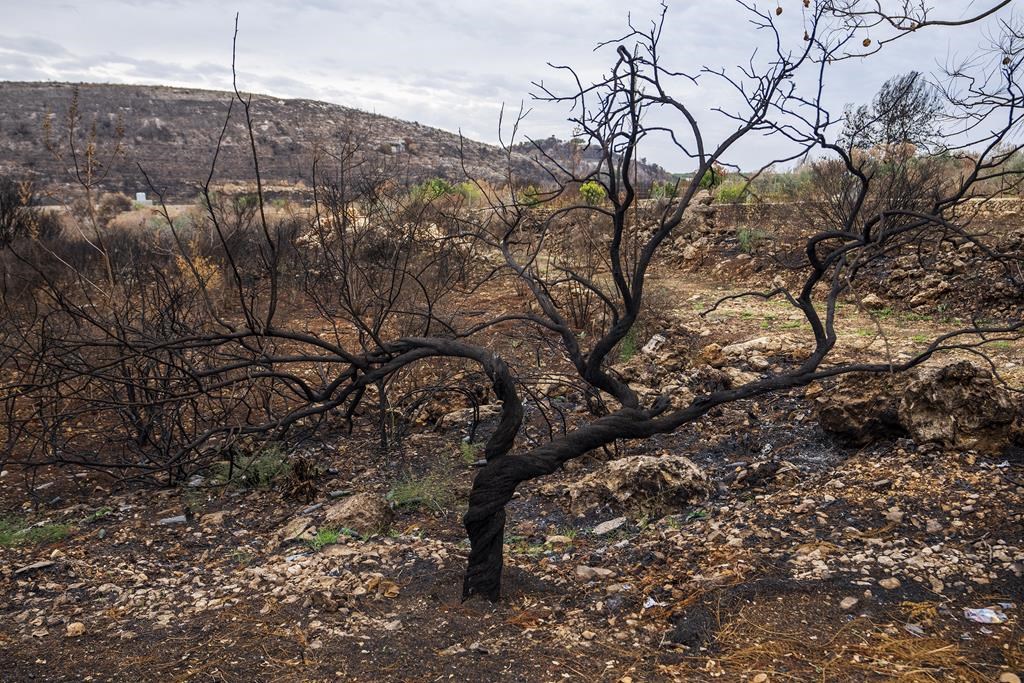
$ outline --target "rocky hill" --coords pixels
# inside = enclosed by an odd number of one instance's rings
[[[103,188],[131,193],[147,190],[140,165],[160,189],[172,197],[193,197],[197,184],[205,179],[233,94],[225,92],[152,86],[89,84],[0,82],[0,172],[35,176],[45,187],[58,187],[70,180],[73,165],[56,157],[46,142],[68,140],[68,113],[75,101],[79,117],[79,143],[83,146],[93,134],[102,160],[120,134],[125,154],[107,164]],[[357,142],[361,150],[393,166],[395,173],[411,182],[435,176],[461,181],[465,177],[460,158],[460,137],[455,133],[324,102],[256,95],[251,102],[263,180],[280,189],[302,190],[310,185],[314,150],[339,151],[348,140]],[[217,181],[224,183],[249,183],[254,176],[242,110],[237,105],[226,129],[217,169]],[[507,159],[500,147],[467,140],[461,144],[467,170],[476,177],[500,184],[505,179]],[[530,158],[538,155],[525,148],[513,155],[516,174],[525,183],[542,183],[546,176]],[[655,166],[643,169],[654,178],[666,172]]]

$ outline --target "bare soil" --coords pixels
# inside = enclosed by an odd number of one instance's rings
[[[1024,671],[1024,458],[1015,450],[998,457],[938,449],[901,439],[854,450],[832,440],[816,424],[809,398],[801,391],[730,406],[669,437],[619,445],[620,454],[686,454],[720,483],[717,495],[660,520],[633,513],[617,531],[598,536],[593,529],[621,512],[601,509],[580,517],[570,514],[560,487],[599,466],[607,454],[593,454],[550,478],[526,485],[510,506],[503,602],[461,602],[461,575],[468,549],[459,523],[474,470],[459,450],[469,425],[443,430],[420,427],[397,448],[384,453],[371,433],[336,436],[302,450],[320,467],[312,503],[290,499],[282,487],[258,490],[203,484],[161,490],[131,488],[68,471],[40,471],[31,478],[12,467],[0,482],[0,512],[32,524],[68,524],[70,532],[58,541],[0,548],[0,681],[182,681],[994,681],[1003,673]],[[399,508],[392,532],[365,538],[345,536],[317,550],[305,543],[280,544],[280,528],[299,515],[318,517],[340,491],[387,494],[399,480],[438,472],[455,503]],[[910,350],[949,321],[897,311],[879,317],[849,303],[842,311],[846,357]],[[801,334],[793,313],[775,303],[740,301],[708,315],[703,343],[727,343],[762,335]],[[687,316],[746,285],[672,276],[653,282]],[[1020,342],[992,350],[996,365],[1015,387],[1024,383]],[[736,476],[770,454],[794,466],[764,480]],[[989,608],[1001,623],[977,623],[968,616]],[[596,579],[580,578],[580,566],[610,570]],[[183,523],[160,522],[188,512]]]

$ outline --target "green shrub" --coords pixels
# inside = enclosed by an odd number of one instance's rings
[[[606,198],[607,194],[605,188],[598,182],[592,180],[584,183],[580,186],[579,191],[580,196],[587,205],[597,205]]]
[[[442,178],[436,177],[427,180],[413,187],[410,194],[414,199],[425,202],[431,202],[446,196],[458,193],[456,189],[450,182]]]
[[[278,444],[271,444],[252,454],[235,456],[233,466],[227,461],[218,462],[211,467],[211,479],[217,484],[253,489],[270,489],[276,480],[288,474],[291,467],[285,456],[282,447]]]
[[[710,190],[717,186],[721,181],[724,174],[716,168],[713,167],[707,170],[701,178],[698,186],[702,189]]]
[[[650,196],[653,199],[671,199],[677,197],[678,185],[675,181],[668,181],[660,182],[656,181],[651,185]]]
[[[723,182],[715,191],[715,196],[717,202],[724,203],[741,203],[747,200],[748,192],[746,181],[738,179]]]
[[[543,193],[535,186],[531,184],[522,189],[518,194],[518,201],[525,206],[537,206],[543,202]]]
[[[751,254],[755,252],[759,245],[766,240],[767,236],[765,232],[752,228],[740,228],[737,232],[737,238],[741,251],[747,254]]]
[[[474,183],[466,181],[458,184],[453,189],[455,194],[463,198],[466,203],[473,204],[477,203],[482,200],[484,195],[479,187]]]

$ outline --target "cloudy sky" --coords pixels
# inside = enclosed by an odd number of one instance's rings
[[[279,96],[319,99],[452,130],[480,140],[496,141],[501,104],[516,110],[522,101],[533,108],[525,130],[533,136],[568,135],[564,108],[530,103],[531,81],[564,82],[546,63],[571,64],[585,77],[596,78],[612,60],[608,50],[594,52],[595,43],[623,34],[628,14],[639,24],[659,15],[659,0],[416,0],[251,0],[240,4],[194,0],[18,0],[5,3],[0,31],[0,79],[157,84],[223,89],[231,86],[231,42],[235,12],[240,11],[237,64],[240,89]],[[671,3],[662,48],[665,63],[691,70],[701,65],[736,68],[768,37],[752,29],[742,8],[730,0],[690,0]],[[961,29],[938,29],[909,36],[868,60],[839,64],[830,77],[829,106],[840,112],[844,104],[866,101],[887,77],[913,69],[930,72],[950,56],[967,55],[983,43],[991,24]],[[705,79],[699,89],[680,82],[678,92],[704,109],[727,100],[722,84]],[[802,35],[801,0],[771,0],[762,6],[784,6],[783,37],[798,46]],[[662,144],[653,143],[642,153],[672,170],[685,170],[692,165]],[[748,167],[783,148],[758,142],[740,148],[733,160]],[[943,17],[957,19],[987,3],[980,0],[934,0]],[[707,110],[703,115],[710,137],[725,134],[731,124]]]

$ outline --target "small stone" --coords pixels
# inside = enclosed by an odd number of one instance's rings
[[[902,522],[904,518],[905,513],[896,507],[890,507],[885,516],[888,521],[898,524]]]
[[[598,524],[593,530],[593,534],[598,536],[605,535],[622,527],[627,521],[625,517],[618,517]]]
[[[41,561],[16,569],[14,573],[17,576],[26,573],[50,567],[56,564],[54,561],[44,560],[46,561]]]
[[[849,611],[858,604],[859,600],[854,597],[845,597],[840,603],[840,608],[845,611]]]
[[[591,567],[584,565],[580,565],[575,568],[575,574],[577,578],[584,581],[588,581],[603,578],[608,578],[614,576],[615,572],[611,570],[603,568]]]
[[[596,636],[595,632],[588,630],[584,630],[581,635],[584,639],[590,641],[588,640],[593,640]]]
[[[218,511],[202,515],[200,519],[200,526],[207,527],[220,526],[224,524],[224,520],[227,513],[226,511]]]
[[[66,628],[66,633],[67,637],[78,637],[84,635],[86,631],[86,628],[84,624],[80,622],[70,622]]]
[[[165,518],[159,520],[157,524],[164,525],[174,525],[183,524],[187,523],[187,518],[184,514],[171,517]]]
[[[289,521],[277,534],[281,544],[292,542],[313,539],[314,533],[311,529],[313,521],[310,517],[296,517]]]
[[[892,577],[887,578],[883,579],[878,582],[879,586],[887,590],[895,590],[901,586],[901,582],[897,579]]]
[[[1012,672],[1003,672],[998,679],[999,683],[1021,683],[1021,678],[1016,674]]]
[[[861,301],[865,308],[871,311],[878,311],[886,308],[886,302],[876,294],[872,293],[868,293]]]
[[[936,534],[941,532],[944,528],[942,524],[936,519],[928,519],[926,522],[926,532],[930,534]]]
[[[766,683],[769,679],[768,675],[762,672],[754,676],[751,680],[752,683]]]

